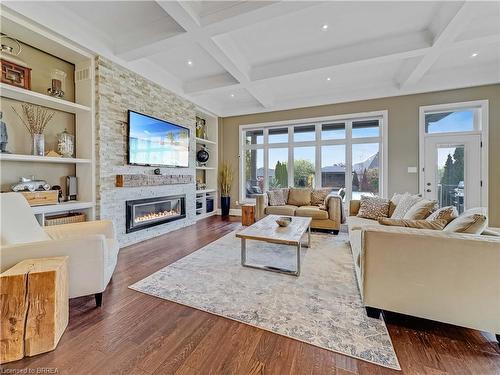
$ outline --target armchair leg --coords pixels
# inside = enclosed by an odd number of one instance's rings
[[[378,319],[380,318],[381,310],[381,309],[370,307],[366,306],[368,307],[365,307],[366,311],[368,317]]]
[[[97,307],[101,307],[102,305],[102,292],[100,293],[96,293],[95,296],[96,305]]]

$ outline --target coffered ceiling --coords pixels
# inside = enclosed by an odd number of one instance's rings
[[[500,82],[500,2],[432,2],[240,1],[195,1],[7,2],[5,6],[45,26],[88,49],[111,59],[185,97],[220,116],[225,116],[447,89]]]

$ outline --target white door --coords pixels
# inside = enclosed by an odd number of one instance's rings
[[[426,135],[424,143],[424,189],[423,193],[425,198],[438,201],[439,207],[454,205],[460,213],[469,208],[481,206],[481,136],[477,134],[468,135]]]

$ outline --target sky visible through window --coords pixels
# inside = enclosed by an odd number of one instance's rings
[[[446,116],[436,121],[433,121],[433,116],[440,114],[426,114],[426,123],[427,133],[438,133],[455,132],[474,131],[474,112],[470,110],[451,112]]]

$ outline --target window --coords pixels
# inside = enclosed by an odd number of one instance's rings
[[[297,147],[293,148],[293,152],[294,158],[293,157],[294,173],[294,187],[307,187],[311,188],[315,187],[315,146],[310,147]]]
[[[386,194],[382,184],[383,174],[383,135],[385,112],[377,112],[359,119],[354,114],[351,118],[344,116],[317,122],[289,124],[284,123],[254,126],[246,125],[240,127],[242,143],[241,148],[241,200],[250,200],[257,194],[270,190],[287,187],[307,187],[312,188],[327,187],[340,194],[347,200],[354,198],[359,199],[361,194],[378,195]]]
[[[476,130],[474,109],[466,110],[462,110],[443,112],[429,113],[425,114],[425,131],[427,134],[456,132],[468,132]]]

